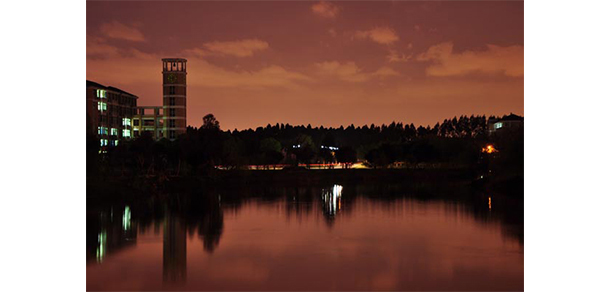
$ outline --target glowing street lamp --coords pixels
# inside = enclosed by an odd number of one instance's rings
[[[498,152],[498,151],[493,145],[489,144],[488,145],[483,148],[482,147],[482,152],[490,154],[493,153]]]

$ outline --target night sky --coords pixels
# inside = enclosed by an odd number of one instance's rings
[[[524,106],[523,55],[524,21],[523,1],[425,2],[156,2],[87,2],[87,79],[106,85],[115,86],[139,96],[138,105],[162,105],[161,57],[187,57],[187,124],[199,127],[206,113],[214,113],[223,129],[244,129],[278,123],[330,126],[376,124],[398,122],[428,125],[455,116],[477,114],[500,115],[512,112],[522,115]]]

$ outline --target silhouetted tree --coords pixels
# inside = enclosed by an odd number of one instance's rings
[[[207,114],[207,115],[203,117],[203,121],[202,128],[208,130],[215,130],[213,129],[219,130],[220,128],[219,122],[218,122],[213,114]]]

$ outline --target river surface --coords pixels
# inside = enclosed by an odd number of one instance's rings
[[[270,190],[242,190],[238,192],[217,191],[185,196],[177,195],[170,200],[152,199],[140,204],[119,204],[87,210],[87,290],[141,290],[148,291],[171,290],[224,290],[233,291],[256,290],[328,290],[473,291],[523,291],[523,202],[489,194],[469,194],[465,192],[422,193],[389,186],[367,187],[334,184],[320,187],[294,188],[283,187]]]

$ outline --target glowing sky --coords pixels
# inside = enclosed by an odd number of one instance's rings
[[[106,85],[115,86],[139,96],[138,105],[161,105],[161,57],[187,57],[187,121],[189,125],[200,127],[204,115],[211,112],[218,118],[222,129],[241,129],[280,123],[322,125],[327,126],[377,124],[398,122],[428,125],[458,115],[523,113],[523,39],[524,35],[523,2],[516,1],[388,2],[307,2],[122,2],[107,1],[103,2],[87,2],[87,79]]]

